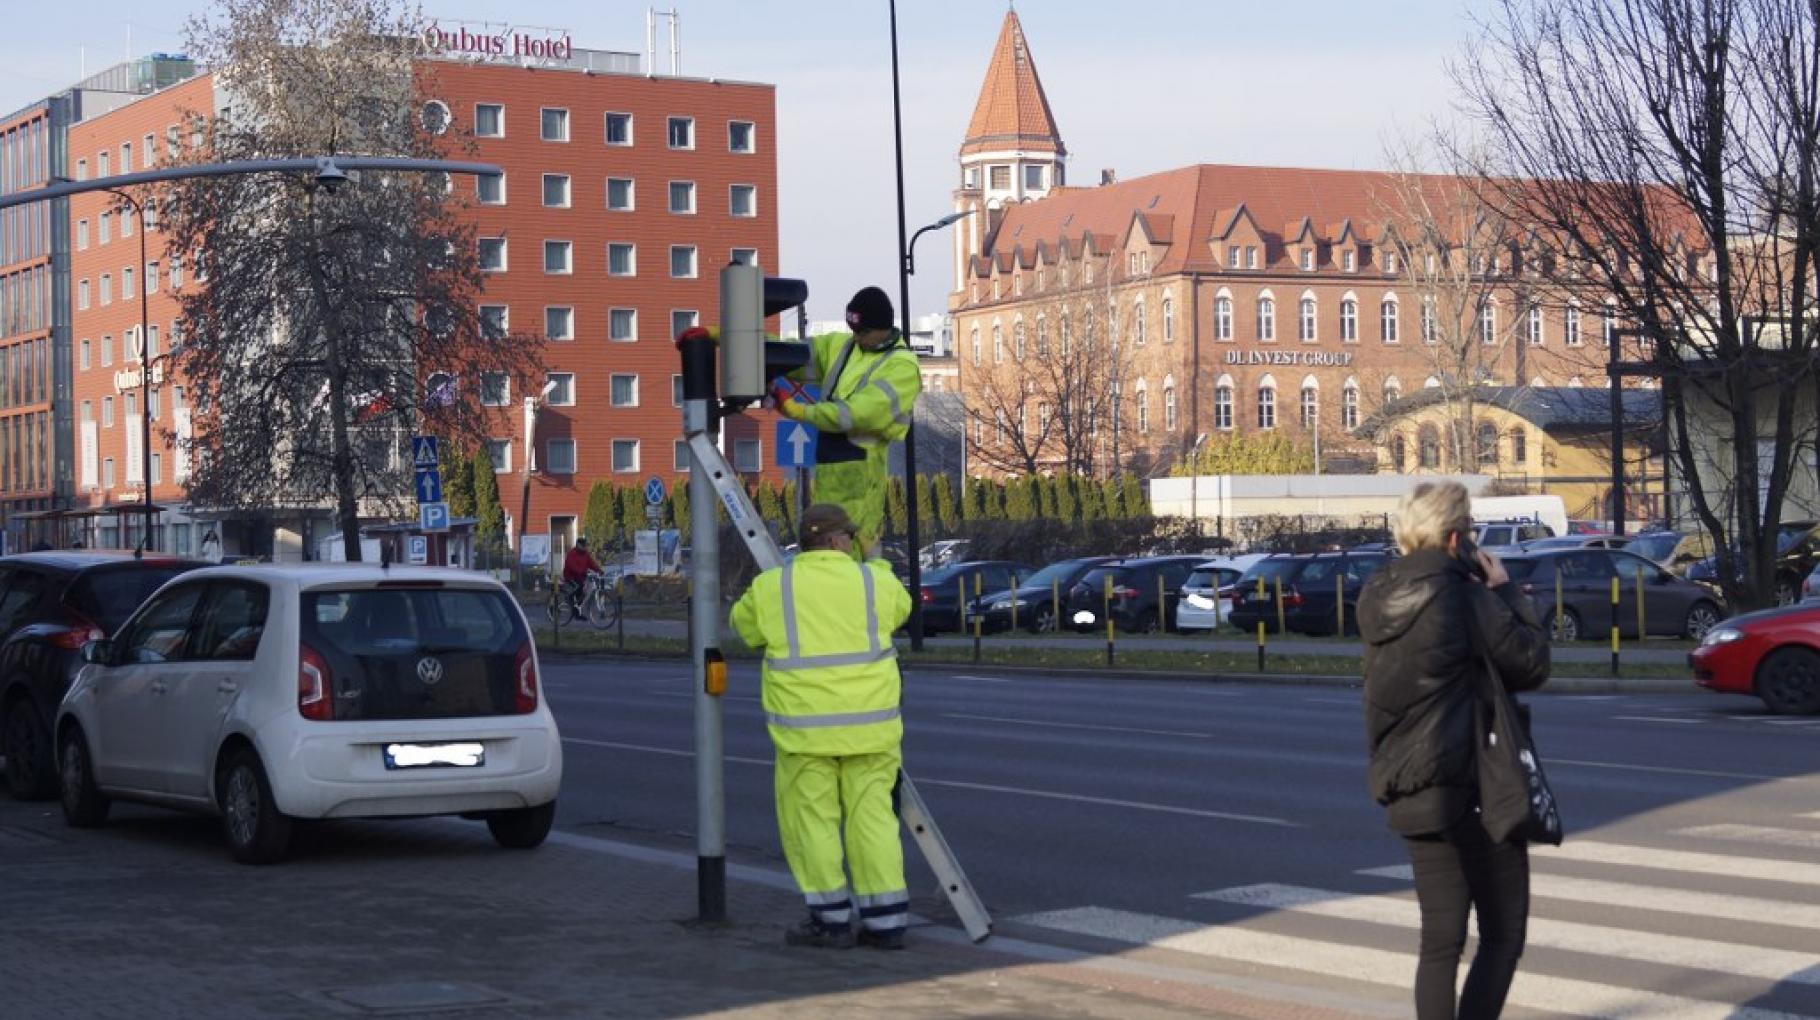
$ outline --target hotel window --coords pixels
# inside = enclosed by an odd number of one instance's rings
[[[85,371],[91,368],[91,341],[85,338],[80,341],[79,350],[79,368]]]
[[[183,409],[185,391],[184,386],[172,386],[171,409],[174,413]]]
[[[474,124],[474,132],[476,136],[494,138],[504,137],[504,106],[500,104],[479,103],[475,105]]]
[[[1528,343],[1532,346],[1541,346],[1544,341],[1544,326],[1541,306],[1533,305],[1528,309],[1527,322]]]
[[[1381,303],[1380,310],[1380,325],[1382,341],[1387,344],[1394,344],[1399,342],[1398,333],[1398,302],[1393,298],[1386,297]]]
[[[671,181],[668,188],[669,194],[669,212],[677,214],[692,214],[696,211],[695,200],[695,186],[693,182],[687,181]]]
[[[548,274],[568,274],[572,272],[572,243],[568,241],[555,241],[545,240],[543,247],[544,251],[543,264],[544,271]]]
[[[1257,250],[1255,246],[1247,246],[1245,250],[1245,269],[1254,269],[1258,268],[1258,263]]]
[[[635,199],[634,180],[630,178],[607,178],[607,208],[612,211],[633,211],[635,207]]]
[[[507,373],[483,372],[480,378],[480,401],[483,406],[504,406],[510,403],[510,377]]]
[[[1273,385],[1266,385],[1260,387],[1257,393],[1257,424],[1260,429],[1274,429],[1276,425],[1276,391]]]
[[[172,255],[169,260],[169,287],[174,290],[180,288],[183,282],[183,264],[180,256]]]
[[[1222,296],[1216,299],[1214,323],[1215,327],[1214,335],[1216,340],[1225,341],[1232,341],[1232,317],[1233,307],[1231,298],[1227,296]]]
[[[100,278],[99,297],[99,305],[106,306],[111,304],[113,300],[112,274],[103,274]]]
[[[569,114],[567,109],[559,108],[543,108],[540,112],[540,135],[543,141],[564,142],[569,141]]]
[[[122,269],[120,294],[123,301],[133,299],[135,292],[134,269],[127,267]]]
[[[102,426],[110,428],[114,425],[114,396],[104,396],[102,400]]]
[[[496,304],[484,304],[479,306],[478,314],[481,337],[489,339],[502,339],[507,335],[509,328],[509,319],[508,306]]]
[[[116,476],[114,459],[110,457],[104,459],[102,466],[102,484],[104,488],[112,489],[115,485],[115,480]]]
[[[1011,167],[1007,165],[994,165],[989,168],[989,189],[994,190],[1009,190],[1011,186]]]
[[[76,238],[78,250],[86,250],[89,246],[89,221],[86,219],[80,219],[77,224]]]
[[[629,308],[614,308],[609,310],[609,340],[618,341],[634,341],[637,337],[637,310]]]
[[[613,146],[631,146],[633,142],[633,114],[621,112],[607,112],[605,116],[605,144]]]
[[[483,173],[475,176],[477,201],[481,204],[494,205],[505,204],[506,200],[505,178],[503,173]]]
[[[146,262],[145,271],[145,294],[155,294],[158,290],[159,272],[159,263],[155,261]]]
[[[610,406],[617,408],[632,408],[638,406],[638,378],[636,374],[613,374],[610,378]]]
[[[1268,342],[1275,340],[1274,316],[1274,300],[1270,297],[1266,296],[1258,298],[1257,305],[1257,339]]]
[[[629,277],[636,275],[636,252],[635,245],[630,243],[609,243],[608,248],[608,275]]]
[[[697,276],[697,250],[694,246],[680,245],[672,245],[670,251],[670,277],[675,278],[693,278]]]
[[[543,207],[565,208],[570,206],[570,176],[563,174],[542,174],[542,203]]]
[[[1040,165],[1026,165],[1024,169],[1024,188],[1028,190],[1041,190],[1044,186],[1044,167]]]
[[[565,372],[551,372],[546,375],[547,383],[548,403],[553,406],[573,406],[575,401],[574,374]]]
[[[758,250],[754,248],[732,248],[730,252],[730,262],[734,264],[747,265],[759,265]]]
[[[1302,248],[1300,251],[1300,266],[1303,271],[1313,271],[1315,267],[1314,252],[1311,248]]]
[[[1582,345],[1580,326],[1580,309],[1576,306],[1570,305],[1565,309],[1564,318],[1564,344],[1575,347]]]
[[[94,421],[94,409],[92,400],[86,399],[82,401],[80,415],[80,421],[85,423]]]
[[[639,471],[639,441],[634,439],[614,439],[612,443],[612,470],[617,473],[633,473]]]
[[[545,307],[545,338],[552,341],[568,341],[574,339],[574,316],[572,307],[560,306]]]
[[[694,121],[692,117],[672,116],[667,119],[667,138],[669,149],[694,149]]]
[[[672,374],[671,379],[672,407],[681,407],[684,403],[684,394],[683,379],[680,374]]]
[[[77,306],[79,310],[87,310],[90,306],[90,287],[89,280],[83,279],[78,282],[78,297]]]
[[[486,446],[493,470],[497,473],[508,473],[512,470],[511,455],[512,444],[510,439],[487,439]]]
[[[147,392],[147,415],[152,420],[159,420],[161,416],[161,390],[154,389]]]
[[[735,217],[752,217],[757,215],[756,208],[756,186],[748,184],[735,184],[730,186],[730,214]]]
[[[1491,346],[1497,344],[1496,317],[1495,306],[1488,302],[1481,308],[1480,323],[1481,340],[1484,345]]]
[[[102,367],[110,367],[114,362],[114,345],[113,336],[104,334],[100,342],[100,363]]]
[[[104,211],[98,215],[98,222],[97,239],[99,244],[106,245],[111,239],[111,232],[112,212]]]
[[[128,238],[132,234],[136,211],[122,208],[118,218],[118,233],[121,238]],[[135,213],[135,215],[129,215],[129,211]]]
[[[674,337],[686,330],[699,325],[699,311],[691,309],[672,310],[670,319],[671,325],[670,335]]]
[[[571,475],[576,472],[577,450],[575,439],[553,439],[547,441],[545,471],[550,474]]]
[[[1298,330],[1298,339],[1304,342],[1313,342],[1318,339],[1317,334],[1316,303],[1313,297],[1303,297],[1299,303]]]
[[[1241,251],[1239,246],[1230,244],[1227,248],[1227,260],[1228,268],[1237,269],[1241,267]]]
[[[752,122],[738,121],[730,121],[728,125],[728,147],[730,152],[739,153],[755,153],[755,126]]]
[[[1356,272],[1356,254],[1354,250],[1348,249],[1343,254],[1343,270],[1346,272]]]
[[[141,360],[154,359],[159,356],[159,328],[156,324],[148,326],[147,332],[148,343]]]
[[[1318,389],[1306,385],[1301,389],[1300,398],[1301,422],[1304,429],[1313,430],[1318,424],[1319,403]]]
[[[1349,432],[1357,429],[1359,425],[1359,389],[1355,383],[1348,381],[1342,392],[1342,427]]]
[[[477,239],[479,267],[486,272],[503,272],[507,270],[507,243],[505,238],[483,238]]]
[[[88,179],[88,161],[85,159],[78,159],[75,179],[79,181],[83,181]]]
[[[120,147],[121,161],[120,171],[123,173],[130,173],[133,168],[133,147],[131,143],[122,143]]]
[[[106,177],[111,175],[111,154],[106,151],[102,151],[97,154],[97,177]]]

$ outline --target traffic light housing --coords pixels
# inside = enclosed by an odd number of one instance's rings
[[[733,262],[720,271],[721,320],[720,335],[720,396],[727,404],[748,405],[763,399],[771,379],[801,367],[808,359],[808,344],[767,341],[764,334],[764,319],[805,303],[809,292],[805,280],[764,276],[759,266]]]

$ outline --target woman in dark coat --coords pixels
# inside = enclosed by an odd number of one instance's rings
[[[1546,680],[1549,668],[1548,637],[1496,558],[1472,546],[1469,494],[1456,482],[1420,484],[1400,502],[1393,527],[1403,556],[1375,574],[1360,596],[1359,619],[1364,646],[1365,718],[1370,750],[1369,779],[1373,797],[1387,808],[1389,826],[1404,838],[1411,859],[1422,921],[1415,994],[1418,1020],[1494,1020],[1500,1013],[1524,945],[1529,893],[1527,847],[1519,840],[1494,842],[1480,822],[1475,761],[1475,705],[1488,658],[1511,693],[1535,689]],[[1470,911],[1477,912],[1480,944],[1455,1010],[1456,978]]]

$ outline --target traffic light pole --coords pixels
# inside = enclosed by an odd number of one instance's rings
[[[719,523],[710,465],[691,447],[691,469],[688,485],[692,551],[690,621],[692,675],[698,680],[693,693],[698,867],[698,919],[704,922],[724,922],[727,918],[725,874],[724,716],[719,696],[709,690],[708,665],[720,632]],[[685,435],[706,437],[711,449],[719,433],[714,381],[715,363],[714,341],[705,338],[679,341],[683,373],[683,423]]]

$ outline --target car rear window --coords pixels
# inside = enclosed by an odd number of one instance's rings
[[[520,617],[503,590],[439,587],[435,588],[391,588],[309,591],[303,595],[301,630],[304,645],[323,659],[330,674],[336,720],[425,719],[514,714],[514,674],[518,655],[529,643]]]
[[[1210,568],[1193,571],[1184,583],[1184,587],[1208,588],[1217,586],[1225,583],[1218,570]]]
[[[1262,560],[1248,569],[1240,579],[1240,584],[1253,583],[1260,579],[1267,582],[1281,578],[1286,580],[1293,574],[1300,569],[1305,561],[1290,557]]]
[[[1109,576],[1116,584],[1130,572],[1127,568],[1121,566],[1115,567],[1110,566],[1095,568],[1087,572],[1078,583],[1094,591],[1102,590]]]
[[[121,564],[116,566],[94,568],[82,572],[71,586],[66,597],[66,603],[111,635],[156,590],[168,581],[192,568],[181,564],[158,565],[136,564]]]
[[[1535,559],[1508,558],[1501,560],[1501,564],[1512,581],[1522,582],[1536,573],[1540,561]]]

